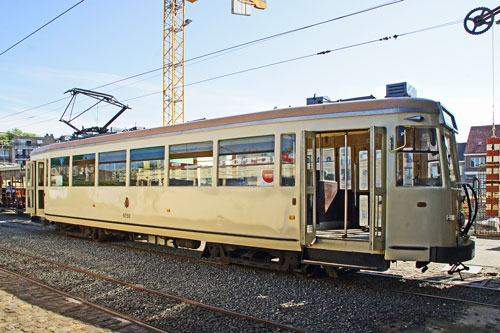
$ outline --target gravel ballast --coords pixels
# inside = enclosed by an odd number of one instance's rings
[[[292,275],[228,265],[216,265],[117,247],[103,245],[95,242],[59,235],[52,228],[28,223],[28,219],[9,214],[1,214],[0,219],[0,246],[41,257],[143,287],[236,312],[315,332],[347,331],[356,332],[396,331],[403,330],[416,331],[425,330],[426,326],[452,325],[470,314],[470,306],[445,301],[395,293],[390,291],[394,289],[452,297],[457,297],[500,305],[500,292],[460,287],[445,288],[429,285],[424,286],[414,281],[404,281],[372,276],[368,277],[356,274],[349,278],[338,280],[328,278],[314,279],[299,278]],[[225,315],[215,315],[204,310],[98,279],[1,250],[0,266],[54,286],[74,295],[98,304],[137,318],[155,326],[177,332],[273,331],[265,325],[233,318]],[[481,327],[475,327],[475,331],[488,330],[490,324],[486,323]],[[180,252],[174,249],[154,247],[155,250]],[[467,324],[462,323],[456,327],[465,328]],[[143,249],[144,244],[135,244]]]

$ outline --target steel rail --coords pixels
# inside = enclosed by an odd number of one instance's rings
[[[308,332],[305,330],[290,326],[243,314],[229,310],[190,300],[177,296],[150,289],[118,280],[112,278],[74,267],[56,262],[52,260],[43,258],[26,253],[2,247],[0,247],[0,250],[20,255],[51,264],[62,268],[93,277],[98,279],[117,284],[133,289],[141,291],[186,304],[207,310],[238,318],[263,324],[285,330],[296,332]]]
[[[469,300],[451,297],[445,296],[434,295],[416,292],[407,291],[392,289],[386,289],[391,292],[408,295],[431,298],[438,300],[454,302],[458,303],[467,304],[477,305],[495,308],[500,308],[500,305]],[[360,272],[359,274],[374,276],[393,278],[398,278],[397,276],[390,276],[383,273]],[[409,278],[399,277],[399,278],[408,280],[418,282],[430,282],[438,284],[447,284],[439,281],[426,280],[413,278]],[[484,289],[491,290],[497,290],[492,288],[483,287]],[[469,287],[471,286],[456,285],[452,286],[465,287]],[[371,289],[379,291],[378,289],[373,288]]]
[[[453,283],[446,281],[438,281],[427,278],[405,277],[401,275],[396,275],[388,273],[378,272],[368,272],[362,271],[364,272],[356,272],[358,274],[388,278],[397,279],[402,279],[415,282],[421,282],[439,285],[443,285],[455,287],[469,288],[473,288],[485,290],[500,291],[500,289],[496,288],[491,288],[486,286],[478,285],[474,285],[475,282],[473,281],[467,284],[460,284]]]
[[[120,248],[134,250],[146,253],[150,253],[172,258],[186,260],[193,262],[197,262],[215,265],[228,265],[226,264],[211,260],[198,257],[194,257],[175,253],[172,253],[139,247],[115,243],[113,242],[106,243],[99,243],[99,245]],[[471,284],[475,282],[470,282],[470,284],[457,284],[444,281],[438,281],[430,279],[424,279],[409,277],[405,277],[401,275],[397,275],[381,272],[372,272],[363,271],[355,273],[357,274],[397,279],[403,279],[416,282],[421,282],[430,283],[438,285],[444,285],[456,287],[471,288],[486,290],[500,291],[499,289],[486,286],[477,285]],[[197,252],[202,252],[198,250],[191,250],[187,249],[184,251]],[[245,268],[250,266],[241,266]],[[148,242],[143,244],[149,244]],[[255,269],[256,267],[251,267]]]
[[[30,283],[38,286],[65,297],[74,299],[84,304],[111,315],[117,317],[124,319],[132,323],[145,328],[151,331],[162,333],[168,333],[169,331],[164,330],[141,321],[137,319],[110,309],[91,302],[87,300],[60,290],[52,286],[33,279],[27,277],[6,269],[0,267],[0,272],[7,274],[26,281]]]
[[[197,262],[201,262],[209,264],[224,265],[220,263],[204,259],[177,254],[154,250],[114,243],[99,243],[99,245],[113,247],[129,249],[147,253],[151,253],[165,256]],[[386,273],[374,272],[359,272],[355,274],[361,274],[371,276],[376,276],[390,278],[396,278],[408,280],[416,282],[422,282],[445,285],[460,287],[474,288],[497,291],[497,289],[481,286],[454,284],[441,281],[436,281],[427,279],[409,278],[401,276],[391,275]],[[391,289],[391,292],[438,299],[448,301],[493,307],[496,308],[500,308],[500,305],[498,305],[456,298],[419,293],[414,292],[402,291]],[[0,247],[1,251],[4,249]],[[45,261],[47,259],[40,259]],[[188,251],[194,251],[193,249]]]
[[[493,304],[474,301],[442,296],[433,295],[421,293],[390,289],[391,292],[403,294],[430,298],[439,300],[448,301],[459,303],[477,305],[489,307],[496,308],[500,309],[500,305],[497,305]]]
[[[382,277],[403,279],[418,282],[422,282],[460,287],[475,288],[486,290],[498,291],[497,289],[481,286],[467,285],[453,284],[440,281],[435,281],[426,279],[408,278],[401,276],[397,276],[384,273],[374,272],[358,272],[357,274]],[[421,293],[405,291],[400,291],[393,289],[389,289],[390,292],[412,295],[414,296],[427,297],[441,300],[485,306],[496,308],[500,308],[500,305],[493,304],[474,301],[444,296],[433,295]],[[107,246],[114,246],[127,249],[136,250],[143,252],[167,256],[179,259],[184,259],[196,262],[203,262],[209,264],[221,264],[219,263],[199,258],[186,256],[148,249],[141,248],[119,244],[100,244]]]

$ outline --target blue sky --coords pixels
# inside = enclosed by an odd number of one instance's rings
[[[406,81],[417,89],[418,96],[440,101],[456,115],[460,131],[459,140],[465,142],[470,125],[490,124],[492,120],[492,41],[500,60],[500,26],[496,25],[485,34],[477,36],[467,34],[461,23],[442,28],[418,33],[392,40],[371,44],[186,87],[185,120],[218,117],[283,107],[304,105],[306,98],[315,94],[337,99],[373,94],[381,99],[385,94],[385,84]],[[41,135],[52,133],[57,136],[72,133],[71,129],[58,121],[67,104],[66,100],[30,111],[14,114],[65,97],[64,92],[75,87],[89,89],[162,66],[163,36],[163,1],[87,0],[33,36],[0,57],[0,132],[16,127]],[[186,65],[184,82],[188,84],[224,74],[288,59],[463,19],[471,9],[481,6],[493,8],[499,5],[498,1],[407,0],[393,5],[281,37],[201,62]],[[263,11],[253,10],[250,17],[231,15],[231,0],[200,0],[193,4],[186,3],[186,17],[193,21],[186,29],[186,59],[249,41],[333,18],[390,1],[268,0],[268,9]],[[113,124],[119,127],[145,126],[149,128],[162,125],[162,94],[136,99],[132,98],[162,90],[162,72],[157,72],[136,79],[105,87],[98,91],[110,94],[132,107]],[[0,2],[0,52],[4,50],[76,3],[77,0],[18,1],[4,0]],[[101,124],[114,114],[115,109],[104,107],[82,119],[86,126]],[[496,89],[500,89],[500,62],[496,61]],[[494,104],[500,109],[499,93]]]

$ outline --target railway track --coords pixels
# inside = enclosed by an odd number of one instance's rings
[[[487,280],[477,284],[470,283],[468,284],[458,284],[447,281],[438,281],[427,278],[418,278],[404,277],[400,275],[396,275],[385,273],[361,271],[354,274],[400,280],[405,280],[412,281],[416,283],[422,283],[442,286],[464,288],[474,288],[498,292],[499,290],[495,283],[490,283],[494,280]],[[162,251],[144,248],[143,243],[139,246],[133,246],[116,243],[100,243],[100,245],[106,246],[110,246],[149,253],[164,256],[191,261],[202,262],[207,264],[220,265],[224,265],[220,263],[212,260],[174,253],[170,253],[166,251]],[[446,301],[465,304],[485,306],[500,309],[500,305],[464,299],[453,297],[434,295],[418,292],[414,292],[392,289],[391,292],[395,293],[415,296],[429,298],[436,300]],[[199,252],[201,251],[185,250],[189,252]]]
[[[405,280],[436,285],[449,286],[465,288],[474,288],[497,291],[500,291],[500,282],[495,279],[483,279],[476,281],[460,283],[440,277],[443,280],[438,280],[432,277],[430,278],[417,278],[383,272],[360,271],[355,274],[393,279],[398,280]],[[150,244],[138,242],[138,246],[132,246],[117,242],[107,242],[98,244],[102,246],[108,246],[143,252],[163,256],[184,260],[196,262],[201,262],[216,265],[227,265],[207,258],[195,257],[197,256],[169,252],[169,250],[164,251],[145,248]],[[183,250],[180,251],[199,254],[201,255],[202,250]]]
[[[218,307],[186,299],[175,295],[169,294],[155,290],[149,289],[139,285],[129,283],[106,276],[68,265],[23,252],[3,247],[0,247],[0,251],[9,253],[21,256],[52,265],[97,279],[115,284],[149,294],[173,301],[181,303],[211,312],[228,316],[250,322],[256,323],[265,327],[279,329],[280,331],[299,332],[306,332],[305,330],[291,326],[247,315]]]
[[[72,313],[75,319],[84,320],[88,320],[90,323],[103,328],[113,330],[120,329],[128,332],[141,331],[159,333],[167,333],[168,331],[152,326],[129,316],[122,314],[79,297],[69,294],[50,285],[27,277],[6,269],[0,267],[0,285],[2,289],[7,290],[15,294],[24,295],[23,297],[39,306],[52,308],[59,311],[63,316],[67,313]]]
[[[438,281],[427,279],[422,279],[405,277],[384,273],[362,271],[355,273],[360,275],[393,279],[402,280],[409,280],[418,283],[427,283],[435,285],[452,286],[462,288],[474,288],[490,290],[498,292],[499,291],[497,287],[488,287],[487,284],[480,285],[466,284],[456,284],[448,282]],[[138,251],[185,260],[200,262],[216,265],[223,265],[220,263],[215,261],[191,256],[144,248],[143,246],[132,246],[115,243],[100,243],[100,245],[117,247],[132,250]],[[436,300],[472,305],[477,305],[500,309],[500,305],[453,297],[428,294],[421,292],[415,292],[393,289],[386,289],[393,293],[408,295]],[[191,252],[199,252],[201,251],[185,250]],[[355,280],[350,282],[356,284]]]
[[[99,246],[120,248],[128,250],[136,251],[193,262],[200,262],[213,265],[225,265],[227,264],[207,258],[201,258],[201,250],[190,250],[184,249],[176,251],[178,253],[173,253],[174,248],[162,246],[160,250],[147,247],[154,247],[150,244],[141,242],[132,242],[134,245],[128,245],[129,242],[114,242],[99,242]],[[441,280],[435,280],[432,278],[418,278],[410,277],[383,272],[376,272],[362,271],[355,273],[360,275],[385,278],[389,279],[410,281],[421,284],[429,284],[439,286],[466,288],[475,288],[494,291],[499,291],[498,281],[491,279],[487,280],[483,279],[481,282],[463,283],[457,283],[453,281]],[[444,296],[433,295],[422,293],[411,292],[400,290],[391,290],[396,293],[405,294],[423,297],[468,304],[489,306],[499,308],[499,305]],[[10,222],[30,227],[30,223],[20,222]]]
[[[6,237],[0,246],[44,257],[60,263],[86,268],[98,273],[154,289],[168,292],[172,290],[191,299],[313,331],[330,331],[334,328],[344,331],[366,331],[367,326],[375,330],[393,330],[401,323],[406,327],[420,327],[430,317],[430,323],[437,323],[431,318],[443,319],[441,328],[451,330],[450,325],[457,317],[468,318],[475,323],[487,313],[492,324],[485,327],[490,329],[498,324],[498,294],[484,288],[443,287],[444,283],[434,281],[432,285],[424,280],[408,279],[405,274],[384,278],[385,273],[355,274],[349,278],[334,280],[329,278],[305,279],[292,278],[291,274],[245,267],[229,267],[213,259],[200,257],[200,252],[140,242],[121,241],[95,242],[54,234],[52,229],[17,219],[0,223],[0,230],[4,227]],[[140,296],[148,293],[118,285],[107,290],[109,282],[64,269],[16,254],[8,255],[0,249],[2,266],[12,268],[17,272],[49,283],[65,290],[161,328],[172,330],[169,320],[180,320],[175,331],[190,331],[184,328],[184,317],[190,317],[199,324],[197,331],[208,330],[210,323],[205,323],[209,310],[200,309],[197,313],[193,306],[185,304],[176,309],[171,306],[174,301],[159,301],[159,296]],[[412,275],[420,275],[408,265],[402,263],[387,273],[398,274],[406,270]],[[218,314],[223,321],[235,323],[234,317]],[[248,327],[263,329],[264,324],[245,322]],[[425,276],[439,272],[438,266],[429,269]],[[267,331],[286,331],[272,326],[265,326]],[[460,322],[455,327],[463,327],[464,323]],[[489,309],[478,305],[493,306]],[[325,318],[321,322],[313,318]],[[94,262],[85,259],[94,257]],[[376,324],[373,318],[380,318]],[[198,312],[203,319],[197,318]],[[126,267],[132,268],[126,273]]]
[[[500,291],[500,279],[481,279],[483,278],[468,280],[455,280],[448,276],[433,277],[427,278],[418,278],[405,276],[398,274],[394,274],[383,272],[373,272],[363,271],[358,273],[369,276],[374,276],[386,278],[391,279],[412,281],[425,284],[446,286],[451,287],[475,288],[480,289],[496,291]]]

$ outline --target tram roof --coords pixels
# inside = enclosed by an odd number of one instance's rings
[[[317,115],[318,116],[330,114],[345,114],[346,117],[353,113],[352,116],[368,115],[373,111],[387,110],[387,113],[404,112],[416,112],[417,109],[425,109],[429,112],[438,112],[438,103],[432,100],[417,98],[399,97],[401,98],[390,98],[355,101],[339,102],[288,108],[244,114],[218,118],[196,121],[173,125],[141,130],[103,135],[82,139],[52,144],[35,149],[31,154],[34,155],[50,151],[70,148],[88,145],[94,145],[132,139],[139,139],[166,134],[179,134],[202,130],[220,129],[228,126],[241,124],[243,126],[251,125],[274,120],[293,121],[293,118],[298,118]]]

